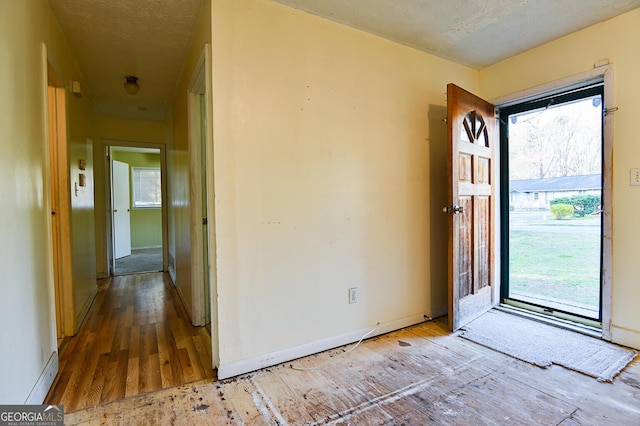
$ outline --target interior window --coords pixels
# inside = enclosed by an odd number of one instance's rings
[[[133,208],[159,208],[162,206],[161,187],[161,173],[159,168],[132,167],[133,204]]]

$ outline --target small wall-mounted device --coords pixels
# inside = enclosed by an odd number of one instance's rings
[[[349,288],[349,304],[352,304],[357,303],[358,299],[358,295],[357,288],[355,287],[351,288]]]
[[[79,81],[72,81],[72,92],[75,97],[82,98],[81,87],[81,85]]]

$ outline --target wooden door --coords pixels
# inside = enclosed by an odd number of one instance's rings
[[[200,186],[201,192],[201,196],[202,232],[203,283],[204,291],[204,296],[201,304],[204,310],[204,324],[210,323],[210,313],[211,309],[210,296],[210,266],[209,243],[208,200],[208,163],[207,130],[206,99],[205,92],[198,95],[200,107],[199,116],[200,114],[200,131],[201,181]]]
[[[453,84],[448,84],[447,89],[448,130],[449,140],[449,204],[444,210],[450,214],[449,223],[449,324],[451,330],[455,331],[488,310],[493,306],[494,270],[494,183],[497,164],[495,160],[496,147],[494,106]]]
[[[50,183],[51,211],[51,225],[53,264],[54,289],[56,312],[56,329],[58,344],[59,348],[65,335],[64,333],[63,314],[62,289],[61,253],[61,242],[59,217],[60,213],[59,191],[58,146],[58,128],[57,105],[57,89],[52,86],[48,86],[48,117],[49,139]]]
[[[49,150],[51,213],[51,233],[52,277],[54,281],[54,292],[56,311],[56,329],[58,340],[58,345],[62,344],[62,339],[66,336],[71,336],[75,334],[74,323],[74,305],[71,278],[72,274],[71,223],[71,186],[69,170],[67,136],[66,94],[61,82],[56,76],[52,67],[48,66],[47,72],[48,82],[48,125],[49,137],[48,146]]]

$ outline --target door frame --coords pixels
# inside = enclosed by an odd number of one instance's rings
[[[191,313],[193,326],[201,326],[209,323],[210,309],[210,304],[207,297],[210,280],[210,273],[205,264],[208,260],[208,236],[206,231],[208,227],[208,217],[203,217],[203,211],[206,205],[207,215],[209,210],[203,195],[207,183],[203,178],[203,173],[208,176],[207,170],[203,169],[202,160],[207,154],[202,147],[204,137],[205,143],[209,147],[208,127],[202,120],[202,95],[205,95],[205,115],[207,110],[206,99],[206,54],[203,50],[190,82],[188,93],[188,141],[189,163],[189,188],[191,205],[190,212],[190,228],[191,252],[190,256],[192,299]]]
[[[508,106],[521,103],[548,95],[552,95],[583,86],[592,82],[602,81],[604,85],[604,104],[603,109],[605,113],[603,124],[603,158],[602,177],[603,181],[602,192],[603,213],[602,222],[602,256],[601,315],[602,339],[611,340],[612,282],[612,217],[613,213],[612,198],[612,175],[614,114],[609,112],[615,109],[613,80],[614,70],[613,64],[607,63],[585,72],[580,73],[491,100],[497,111]],[[504,214],[502,210],[496,223],[497,231],[500,232],[500,222]],[[500,286],[496,286],[496,300],[501,300]],[[500,258],[500,265],[505,260]]]
[[[194,69],[188,88],[188,144],[190,166],[191,226],[191,274],[193,294],[192,320],[195,325],[211,324],[212,351],[213,368],[219,365],[218,352],[217,283],[217,254],[216,247],[214,187],[214,155],[212,113],[213,109],[212,96],[212,68],[210,44],[205,43]],[[207,225],[203,227],[202,207],[207,209]],[[206,177],[206,181],[201,177],[204,170]],[[204,261],[209,263],[205,271]],[[205,124],[201,121],[204,112]],[[207,152],[203,152],[203,141]],[[203,167],[203,154],[206,160]],[[206,249],[206,260],[204,255]]]
[[[102,248],[104,252],[101,257],[103,263],[102,267],[106,271],[107,277],[114,275],[114,268],[115,262],[113,248],[113,234],[111,190],[112,186],[111,165],[111,147],[118,147],[153,149],[158,149],[160,154],[162,204],[161,210],[162,222],[162,242],[163,262],[162,270],[167,271],[168,248],[167,183],[167,171],[166,148],[165,144],[108,139],[102,139],[99,144],[99,148],[94,151],[99,158],[95,158],[94,164],[95,168],[95,174],[104,176],[103,196],[96,196],[96,212],[103,212],[104,217],[96,217],[96,233],[101,235],[96,235],[97,241],[102,240]]]

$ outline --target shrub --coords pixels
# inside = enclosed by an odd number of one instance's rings
[[[601,197],[598,195],[577,195],[579,196],[565,197],[555,199],[550,202],[551,207],[558,204],[565,204],[573,206],[575,215],[580,217],[600,211],[601,205]]]
[[[574,214],[574,208],[571,204],[566,204],[556,203],[551,205],[550,209],[551,213],[553,219],[557,220],[567,218],[571,218]]]

